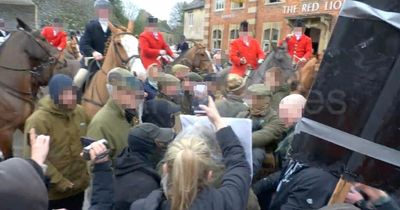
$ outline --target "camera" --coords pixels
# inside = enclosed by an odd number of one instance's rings
[[[90,151],[92,148],[91,144],[95,142],[99,142],[103,144],[109,149],[109,146],[107,140],[104,139],[97,141],[91,138],[87,137],[81,137],[81,140],[80,138],[83,148],[83,152],[82,150],[83,156],[82,154],[83,159],[87,160],[87,161],[91,160],[90,157]],[[107,151],[103,153],[96,156],[95,160],[97,160],[101,159],[105,157],[109,154],[109,150],[107,150]]]

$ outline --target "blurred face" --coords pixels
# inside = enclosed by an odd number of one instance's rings
[[[217,91],[217,83],[214,81],[206,81],[206,84],[209,92],[214,93]]]
[[[142,91],[132,90],[128,90],[124,88],[117,88],[117,90],[115,91],[113,91],[113,99],[120,105],[122,109],[137,109],[140,103],[141,104],[143,102],[144,98],[144,92]]]
[[[266,106],[269,107],[270,101],[272,100],[268,97],[262,96],[256,96],[248,94],[246,94],[245,98],[244,96],[244,101],[247,103],[250,108],[258,108]]]
[[[62,25],[56,25],[55,24],[54,29],[57,33],[64,31],[64,30]]]
[[[239,33],[239,37],[244,38],[248,38],[249,36],[249,32],[244,31],[240,31]]]
[[[156,64],[156,66],[152,66],[152,67],[148,69],[148,76],[153,79],[157,78],[159,76],[159,72],[160,72],[159,68]]]
[[[177,96],[179,91],[179,87],[178,89],[177,85],[171,84],[166,85],[164,88],[163,86],[163,91],[162,91],[165,95],[170,96]]]
[[[58,105],[63,108],[68,110],[72,110],[76,108],[77,102],[77,94],[75,89],[71,88],[67,89],[64,89],[60,95],[59,96],[59,103]]]
[[[293,30],[294,35],[299,36],[301,36],[303,33],[303,28],[301,27],[295,27]]]
[[[279,87],[283,85],[281,81],[280,75],[279,74],[275,72],[268,71],[265,73],[265,77],[264,84],[270,91],[274,91]]]
[[[186,77],[189,72],[189,69],[185,69],[187,70],[183,70],[176,73],[175,76],[176,77],[181,80],[182,80]]]
[[[279,107],[279,117],[282,122],[284,122],[285,126],[288,128],[294,125],[302,116],[303,111],[303,107],[301,105],[293,103],[289,103],[285,104],[280,104]]]
[[[190,81],[187,79],[186,78],[183,82],[183,89],[184,91],[188,91],[189,93],[193,94],[193,88],[196,84],[196,82]]]
[[[108,8],[100,8],[96,10],[98,17],[103,19],[107,19],[109,18],[109,14],[110,12]]]
[[[147,26],[146,29],[146,31],[154,33],[154,32],[158,32],[158,28],[155,26]]]

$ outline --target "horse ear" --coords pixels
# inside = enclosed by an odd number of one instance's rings
[[[110,22],[108,22],[108,26],[110,30],[112,33],[116,33],[117,28]]]
[[[127,28],[127,32],[134,33],[134,21],[130,20],[129,20]]]
[[[28,32],[32,32],[32,30],[25,22],[18,18],[16,18],[18,24],[17,25],[17,29],[22,29]]]

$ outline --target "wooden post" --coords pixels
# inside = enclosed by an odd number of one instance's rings
[[[342,175],[340,179],[341,180],[339,180],[333,193],[328,204],[329,206],[332,205],[340,203],[344,203],[346,196],[350,190],[352,184],[344,179]]]

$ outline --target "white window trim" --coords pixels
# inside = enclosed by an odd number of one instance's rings
[[[194,13],[193,12],[189,12],[188,15],[188,20],[189,18],[188,25],[189,27],[193,27],[194,23]]]
[[[271,50],[271,47],[268,48],[270,49],[264,49],[266,43],[268,43],[270,47],[272,43],[276,43],[278,46],[281,36],[282,30],[281,23],[279,22],[268,22],[263,24],[262,39],[261,41],[262,45],[262,50]],[[277,40],[271,40],[273,39],[267,40],[265,40],[265,31],[267,30],[270,29],[270,36],[271,38],[273,29],[279,30],[278,31],[278,35]]]
[[[221,29],[221,28],[217,26],[218,27],[214,27],[212,30],[211,36],[212,48],[215,49],[221,49],[223,44],[223,29]],[[215,30],[220,30],[221,32],[221,38],[215,38],[213,37],[214,33],[214,31],[217,31]],[[220,41],[220,45],[219,48],[215,48],[214,43],[216,41]]]
[[[219,0],[215,0],[214,5],[215,8],[214,8],[216,12],[223,11],[225,10],[226,2],[225,0]],[[220,1],[223,3],[223,8],[221,8],[217,9],[217,3]]]
[[[236,3],[235,2],[231,2],[231,10],[240,10],[245,9],[245,5],[246,6],[244,2],[243,1],[243,5],[244,6],[235,8],[232,6]]]

